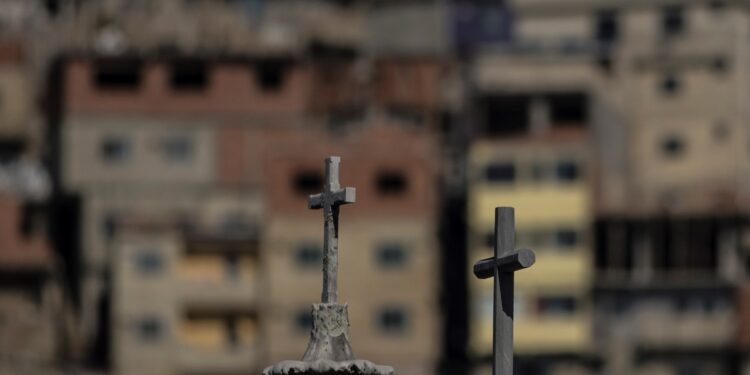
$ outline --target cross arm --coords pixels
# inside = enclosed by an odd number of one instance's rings
[[[474,266],[473,272],[477,278],[484,279],[493,277],[495,268],[499,268],[503,272],[512,272],[531,267],[535,262],[535,256],[533,252],[527,249],[521,249],[499,258],[492,257],[480,260]]]
[[[352,187],[348,187],[338,190],[331,194],[333,203],[338,205],[342,204],[353,203],[356,201],[356,189]],[[318,193],[320,194],[310,195],[308,203],[308,207],[311,209],[318,209],[323,207],[324,193]]]

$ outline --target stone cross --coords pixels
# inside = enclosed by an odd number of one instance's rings
[[[339,168],[340,156],[329,156],[325,161],[325,183],[324,192],[310,196],[308,206],[312,209],[323,209],[324,223],[324,241],[323,278],[322,303],[337,303],[338,238],[339,206],[343,204],[354,203],[356,198],[355,188],[349,187],[341,189],[339,183]]]
[[[310,196],[309,208],[315,209],[322,208],[324,213],[324,277],[322,297],[322,303],[312,304],[312,326],[309,344],[301,361],[287,360],[266,368],[262,375],[325,375],[340,374],[363,375],[395,375],[393,367],[378,365],[363,359],[356,359],[350,342],[349,333],[348,305],[337,303],[338,229],[339,205],[355,202],[355,189],[350,187],[341,189],[339,185],[339,157],[332,156],[325,159],[326,182],[323,193]]]
[[[494,305],[493,328],[493,375],[513,375],[513,322],[514,288],[514,272],[532,266],[536,260],[533,252],[527,249],[515,250],[514,208],[508,207],[497,207],[495,211],[495,236],[494,257],[487,258],[479,261],[474,265],[474,275],[481,279],[494,278]]]

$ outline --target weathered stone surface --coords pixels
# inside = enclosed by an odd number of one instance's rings
[[[355,189],[349,187],[341,189],[339,183],[339,157],[331,156],[326,159],[326,182],[324,192],[309,197],[309,208],[315,209],[322,208],[324,212],[324,258],[322,303],[314,304],[312,308],[313,324],[310,340],[302,361],[283,361],[264,370],[263,375],[311,374],[324,375],[348,374],[375,375],[394,375],[393,367],[377,365],[367,360],[356,360],[350,343],[349,332],[348,305],[337,303],[338,293],[337,285],[338,243],[338,218],[340,205],[355,202]]]
[[[367,360],[353,360],[337,362],[329,360],[322,359],[313,362],[297,361],[283,361],[273,366],[267,368],[263,371],[263,375],[281,375],[304,374],[336,375],[351,374],[374,375],[395,375],[393,367],[377,365]]]
[[[313,323],[310,340],[308,347],[303,357],[303,361],[315,361],[321,359],[337,361],[346,361],[355,359],[349,339],[349,333],[348,306],[345,304],[331,303],[322,303],[318,304],[314,304],[312,309]]]

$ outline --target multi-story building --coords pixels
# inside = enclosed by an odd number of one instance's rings
[[[64,345],[68,343],[66,334],[70,324],[71,312],[65,303],[60,276],[61,270],[55,256],[49,247],[44,230],[43,222],[29,207],[29,203],[15,193],[4,191],[0,199],[0,234],[0,357],[0,372],[12,375],[31,372],[40,373],[50,373],[64,357]]]
[[[701,374],[734,369],[736,346],[733,333],[739,314],[733,301],[739,281],[746,277],[747,246],[742,243],[746,224],[747,144],[747,110],[742,102],[749,88],[746,75],[748,14],[743,3],[731,1],[677,2],[568,2],[519,0],[508,3],[513,13],[513,41],[481,50],[474,58],[471,79],[480,94],[473,102],[477,136],[541,133],[561,122],[580,122],[585,115],[592,139],[590,170],[595,241],[591,242],[594,251],[595,281],[595,337],[603,343],[596,347],[609,371],[616,373],[672,373],[686,368]]]
[[[320,301],[323,219],[320,211],[307,209],[307,198],[323,188],[323,159],[330,154],[341,156],[340,180],[342,185],[357,188],[357,203],[341,207],[339,234],[339,278],[340,300],[349,304],[353,348],[358,357],[389,364],[408,374],[433,374],[440,349],[440,319],[438,300],[439,277],[435,271],[439,264],[439,252],[436,239],[437,166],[435,162],[436,145],[428,130],[404,129],[404,125],[380,119],[353,124],[346,133],[333,136],[325,131],[292,132],[286,131],[270,131],[266,143],[273,146],[264,152],[265,190],[268,194],[267,224],[263,256],[270,286],[267,334],[271,361],[299,357],[307,345],[311,323],[310,304]]]
[[[257,167],[248,156],[250,142],[244,132],[249,128],[297,126],[308,101],[308,70],[290,59],[280,57],[271,63],[266,59],[224,59],[219,62],[206,60],[129,58],[107,59],[79,56],[66,59],[60,69],[65,83],[61,93],[66,99],[59,127],[61,189],[65,193],[78,199],[67,199],[79,203],[70,210],[80,216],[80,280],[83,332],[87,335],[89,344],[102,348],[97,357],[106,359],[110,316],[118,316],[124,312],[109,309],[137,304],[137,299],[122,301],[131,294],[117,295],[110,294],[128,290],[132,278],[110,279],[118,255],[114,250],[121,222],[131,217],[183,224],[207,231],[218,242],[195,252],[191,242],[184,246],[178,244],[193,238],[177,238],[174,246],[191,254],[215,251],[219,253],[210,256],[236,261],[233,251],[224,250],[223,241],[231,244],[238,231],[257,238],[262,205]],[[140,363],[136,354],[114,350],[111,364]],[[111,343],[117,347],[129,333],[114,324]],[[128,373],[131,369],[125,365],[114,370]],[[256,356],[252,366],[260,366],[262,359]],[[177,323],[170,319],[162,323],[168,327]],[[117,285],[108,280],[123,281],[126,285]]]
[[[169,218],[165,220],[144,219],[135,216],[124,219],[118,228],[113,253],[112,350],[113,367],[118,374],[240,373],[259,371],[266,361],[260,325],[260,308],[265,290],[263,271],[259,269],[259,252],[257,228],[239,225],[213,227],[180,224]]]
[[[592,214],[590,153],[586,131],[578,129],[566,129],[545,134],[497,140],[478,141],[471,146],[468,162],[469,259],[471,263],[491,255],[494,244],[494,207],[509,206],[516,208],[516,247],[534,249],[538,261],[531,269],[515,276],[515,352],[523,369],[526,358],[533,358],[538,367],[526,369],[538,373],[554,370],[558,366],[586,366],[594,348],[591,293],[592,284],[591,237]],[[492,346],[493,302],[493,284],[470,275],[470,350],[474,358],[489,358]]]

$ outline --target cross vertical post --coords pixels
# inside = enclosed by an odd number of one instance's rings
[[[322,303],[337,303],[338,236],[338,228],[339,206],[343,204],[354,203],[356,199],[354,188],[348,187],[341,189],[339,183],[339,166],[340,158],[336,156],[331,156],[325,159],[325,183],[324,192],[310,196],[308,206],[312,209],[323,209],[324,223],[323,287],[321,299]]]
[[[514,272],[531,266],[535,261],[535,256],[533,252],[527,249],[515,250],[515,238],[514,209],[510,207],[497,207],[495,211],[495,237],[494,256],[477,262],[474,266],[474,275],[481,279],[493,277],[494,283],[493,345],[493,375],[513,375],[513,319],[514,297]]]

